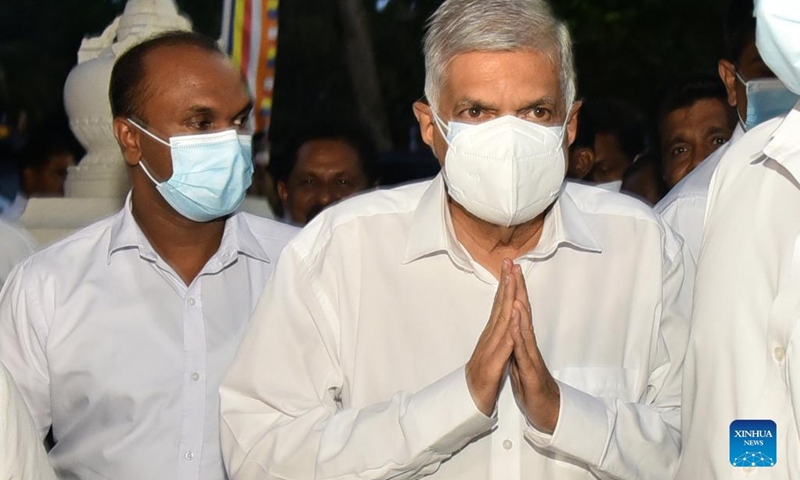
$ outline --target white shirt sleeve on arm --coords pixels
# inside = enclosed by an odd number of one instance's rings
[[[476,436],[489,430],[496,421],[483,415],[475,406],[469,393],[463,367],[417,392],[399,391],[386,401],[361,408],[347,408],[349,395],[347,381],[339,363],[339,320],[329,298],[302,257],[290,244],[284,251],[275,272],[259,302],[244,340],[221,388],[221,441],[227,470],[232,479],[357,479],[412,478],[436,471],[438,465]]]
[[[55,475],[50,465],[42,443],[37,433],[25,404],[8,372],[0,364],[0,478],[4,479],[29,480],[55,480]]]
[[[47,363],[46,346],[50,325],[45,314],[41,298],[47,295],[44,284],[32,278],[27,270],[29,263],[23,262],[16,266],[10,275],[0,294],[0,360],[12,376],[30,412],[41,439],[44,439],[51,426],[51,409],[49,371]]]
[[[647,388],[644,396],[636,403],[628,403],[619,398],[598,398],[561,382],[561,406],[556,431],[551,435],[547,435],[529,426],[525,436],[538,446],[570,456],[585,463],[602,479],[626,478],[671,479],[677,466],[680,450],[680,407],[683,363],[688,339],[694,277],[694,263],[687,249],[680,246],[680,240],[666,227],[667,246],[664,264],[663,304],[657,330],[657,345],[652,356]]]

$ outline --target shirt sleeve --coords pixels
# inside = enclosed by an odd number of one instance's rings
[[[55,480],[55,475],[48,461],[42,442],[39,437],[23,400],[14,384],[13,380],[5,369],[0,365],[0,457],[0,478],[7,479],[46,480]]]
[[[665,248],[663,272],[663,303],[656,322],[657,337],[651,361],[647,387],[643,396],[635,404],[618,398],[599,398],[560,382],[561,398],[559,417],[556,428],[551,436],[528,426],[525,435],[534,445],[572,457],[586,464],[600,479],[622,479],[645,478],[656,480],[672,478],[677,466],[680,450],[681,391],[683,363],[688,340],[694,278],[694,261],[677,236],[665,225]]]
[[[695,263],[699,257],[700,248],[703,234],[707,196],[694,196],[678,198],[663,206],[658,205],[656,210],[667,224],[683,239],[687,249]]]
[[[0,293],[0,361],[6,367],[13,378],[36,426],[40,439],[44,439],[51,426],[51,411],[49,369],[47,365],[46,346],[50,324],[44,312],[41,297],[46,295],[46,288],[41,281],[33,279],[29,271],[30,265],[28,260],[16,266]]]
[[[221,440],[227,471],[232,479],[359,479],[414,478],[435,472],[440,464],[474,437],[489,430],[497,420],[485,416],[476,408],[469,393],[463,366],[417,392],[399,391],[385,401],[360,408],[348,408],[349,388],[339,360],[339,323],[329,297],[304,259],[290,244],[283,252],[275,272],[260,300],[238,353],[221,387]]]

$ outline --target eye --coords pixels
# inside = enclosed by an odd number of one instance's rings
[[[545,119],[550,118],[551,114],[550,110],[544,107],[533,107],[532,112],[533,116],[538,119]]]
[[[712,139],[712,143],[715,145],[721,145],[725,144],[728,140],[728,138],[722,137],[715,137]]]
[[[468,117],[473,118],[479,118],[481,115],[482,111],[480,107],[472,107],[467,110]]]
[[[348,186],[352,183],[351,182],[349,179],[345,178],[340,178],[336,180],[338,186],[342,186],[343,187]]]
[[[673,157],[677,157],[686,153],[689,149],[684,146],[680,146],[675,148],[670,151],[670,155]]]
[[[192,129],[201,131],[208,130],[213,127],[213,122],[208,119],[204,118],[198,118],[192,119],[189,123],[189,125]]]
[[[250,116],[246,115],[236,119],[233,121],[233,125],[238,129],[240,129],[246,127],[248,123],[249,117]]]

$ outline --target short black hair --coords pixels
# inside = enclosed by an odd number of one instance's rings
[[[709,99],[719,99],[727,108],[727,92],[723,83],[717,74],[707,73],[698,73],[679,80],[669,85],[662,90],[659,103],[657,121],[659,133],[668,114],[676,110],[689,107],[700,100]]]
[[[184,46],[195,47],[211,53],[226,55],[220,49],[216,41],[200,33],[188,31],[168,31],[156,35],[136,45],[125,52],[116,60],[111,73],[109,91],[109,98],[113,117],[136,117],[141,118],[141,106],[144,98],[146,83],[145,58],[151,52],[161,47]]]
[[[737,65],[745,48],[751,43],[755,42],[756,21],[753,15],[754,8],[754,4],[753,0],[730,0],[729,7],[727,12],[723,30],[723,58]]]
[[[578,148],[585,147],[594,148],[596,134],[613,134],[618,140],[622,151],[632,160],[645,149],[646,125],[643,114],[631,104],[620,99],[608,97],[608,98],[585,98],[579,112],[577,134],[572,146]]]
[[[377,180],[376,164],[377,160],[377,150],[367,130],[361,124],[347,123],[341,124],[324,122],[304,129],[303,133],[297,135],[288,142],[288,147],[285,155],[279,157],[278,161],[270,164],[273,176],[277,180],[287,180],[297,163],[299,150],[310,141],[321,140],[340,141],[352,147],[358,153],[359,166],[370,184]]]
[[[54,155],[63,154],[70,154],[74,156],[76,163],[80,160],[85,151],[70,130],[66,123],[57,122],[53,121],[41,126],[30,132],[25,145],[20,152],[20,172],[27,169],[38,171],[42,170],[49,162]]]

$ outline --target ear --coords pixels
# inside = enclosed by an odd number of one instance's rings
[[[723,59],[718,61],[718,72],[727,92],[727,100],[730,106],[736,107],[738,103],[737,88],[736,68],[732,63]]]
[[[580,147],[573,150],[570,156],[569,172],[568,173],[570,177],[581,180],[585,178],[594,166],[595,158],[595,154],[593,149],[588,147]]]
[[[419,125],[421,136],[425,144],[434,149],[434,140],[436,127],[435,122],[429,105],[421,101],[417,101],[413,103],[413,111]]]
[[[567,123],[568,145],[572,145],[575,139],[577,132],[579,117],[579,111],[582,105],[582,101],[575,101],[569,113],[570,117]]]
[[[139,138],[140,132],[124,118],[120,117],[116,117],[113,121],[113,129],[115,137],[121,149],[124,158],[127,163],[132,166],[137,166],[142,157],[141,148],[140,149]]]
[[[286,184],[284,180],[279,180],[277,183],[277,191],[281,201],[285,208],[287,204],[288,196],[288,191],[286,187]]]

